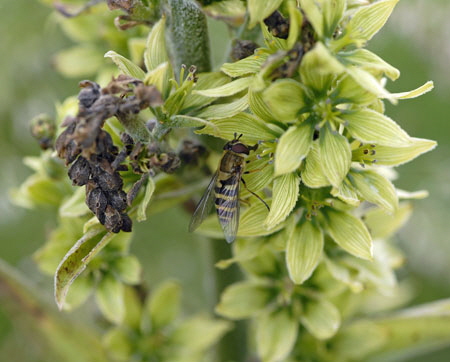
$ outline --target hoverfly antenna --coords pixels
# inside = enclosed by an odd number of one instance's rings
[[[238,133],[234,132],[234,140],[237,140],[237,134]]]
[[[237,139],[238,140],[244,135],[242,134],[241,133]]]

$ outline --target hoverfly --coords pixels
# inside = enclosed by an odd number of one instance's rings
[[[258,144],[251,146],[246,145],[238,140],[243,136],[235,133],[234,139],[226,143],[223,148],[224,152],[221,159],[218,169],[212,178],[204,194],[198,204],[192,217],[189,227],[190,232],[194,231],[202,222],[206,217],[214,204],[222,228],[227,242],[230,243],[234,241],[238,230],[240,210],[239,199],[239,195],[240,181],[246,187],[245,180],[241,177],[244,173],[245,160],[250,153],[258,148]],[[269,210],[268,205],[255,193],[247,189],[251,193],[264,203]]]

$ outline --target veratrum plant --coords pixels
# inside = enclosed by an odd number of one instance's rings
[[[257,0],[189,1],[107,0],[108,8],[123,11],[112,16],[105,5],[82,4],[74,19],[59,17],[63,26],[80,43],[75,49],[83,49],[99,42],[112,48],[88,70],[97,78],[81,82],[81,92],[58,105],[55,119],[42,115],[33,120],[33,132],[43,149],[41,156],[24,159],[35,172],[13,195],[15,201],[26,208],[50,204],[58,209],[58,226],[34,257],[42,272],[55,275],[55,298],[60,309],[75,309],[93,292],[99,309],[110,325],[102,340],[110,361],[260,361],[359,361],[400,355],[450,343],[449,301],[444,301],[407,310],[397,310],[412,297],[400,286],[394,271],[404,263],[402,254],[389,239],[406,222],[412,211],[411,199],[426,197],[426,191],[408,192],[395,188],[395,168],[436,147],[434,141],[412,137],[384,113],[384,101],[394,103],[421,95],[433,89],[432,81],[410,92],[391,93],[385,88],[386,80],[396,80],[401,72],[364,47],[387,21],[398,0]],[[133,224],[165,209],[198,198],[218,165],[219,155],[210,135],[228,142],[240,133],[242,143],[259,146],[248,155],[244,178],[248,189],[240,187],[241,212],[237,239],[232,245],[234,255],[217,263],[218,272],[236,262],[246,276],[225,288],[214,311],[227,320],[248,319],[248,343],[240,348],[226,342],[217,356],[205,352],[233,327],[230,321],[203,315],[180,317],[180,284],[166,280],[150,294],[142,288],[141,261],[129,252]],[[226,61],[211,72],[206,16],[226,22],[232,35]],[[223,239],[223,233],[214,212],[196,231],[210,238]],[[70,63],[80,61],[74,49],[58,54],[58,68],[70,76]],[[115,18],[122,32],[110,27],[105,35],[87,28]],[[271,208],[267,209],[249,190],[258,194]],[[111,72],[109,59],[119,68]],[[64,3],[57,7],[68,15]]]

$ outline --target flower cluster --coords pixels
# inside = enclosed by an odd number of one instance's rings
[[[98,219],[82,219],[82,233],[67,239],[76,242],[54,251],[66,232],[64,225],[37,257],[47,271],[59,261],[55,276],[56,299],[60,308],[71,303],[70,293],[84,278],[99,279],[97,302],[106,318],[117,325],[103,339],[116,360],[128,360],[134,352],[144,359],[198,361],[205,349],[229,328],[228,322],[195,319],[184,327],[171,327],[177,307],[177,287],[170,282],[143,303],[124,284],[137,284],[139,267],[129,255],[121,231],[131,231],[131,219],[145,220],[148,214],[188,200],[205,185],[193,183],[206,175],[203,157],[213,173],[219,156],[192,139],[191,131],[229,141],[236,132],[247,145],[259,144],[249,155],[244,176],[247,189],[241,188],[242,209],[233,257],[216,264],[219,269],[238,262],[247,278],[226,288],[215,311],[228,319],[252,319],[258,357],[265,362],[308,360],[362,360],[375,351],[368,344],[356,355],[345,346],[357,343],[358,324],[348,324],[341,329],[341,322],[364,312],[364,302],[382,295],[400,299],[394,270],[403,264],[402,254],[386,240],[405,223],[411,212],[411,203],[402,200],[425,197],[425,192],[409,193],[395,188],[393,167],[406,163],[435,147],[436,142],[412,137],[384,113],[384,103],[416,97],[432,89],[432,81],[410,92],[391,93],[385,88],[386,78],[395,81],[400,72],[364,46],[386,22],[398,0],[363,1],[345,0],[247,0],[202,1],[204,13],[227,22],[233,28],[241,27],[230,55],[234,61],[222,64],[217,72],[198,72],[210,63],[179,65],[183,51],[174,50],[176,59],[171,59],[165,33],[179,34],[175,22],[183,0],[168,1],[173,17],[162,15],[131,60],[113,50],[106,53],[123,74],[103,88],[93,82],[83,82],[78,107],[64,110],[64,127],[55,144],[58,155],[66,160],[72,185],[85,186],[85,194],[71,190],[65,200],[63,192],[53,203],[59,207],[62,226],[71,218],[85,218],[92,211]],[[210,238],[224,238],[216,215],[209,216],[197,230]],[[50,147],[50,128],[37,121],[34,132],[43,146]],[[131,17],[130,1],[107,1],[110,7],[123,9]],[[209,337],[188,338],[189,334],[209,327],[216,331]],[[190,2],[185,7],[201,19],[198,24],[206,24],[201,10]],[[45,186],[51,185],[48,162],[35,169],[46,169]],[[377,310],[389,310],[396,304],[380,303]],[[382,340],[376,348],[388,350],[389,341]],[[255,194],[271,206],[269,211],[256,199]],[[59,183],[70,188],[60,177],[62,165],[58,164]],[[34,179],[21,188],[29,192]],[[125,278],[129,269],[133,278]]]

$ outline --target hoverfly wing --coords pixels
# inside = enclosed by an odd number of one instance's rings
[[[229,178],[229,179],[222,183],[221,189],[216,189],[216,208],[220,223],[224,233],[226,241],[230,243],[234,241],[238,231],[240,211],[239,196],[239,191],[241,174],[239,173]]]
[[[217,182],[218,174],[218,170],[212,178],[204,193],[197,206],[191,219],[189,227],[189,232],[193,232],[204,220],[208,215],[214,203],[215,197],[214,192],[214,188]]]

